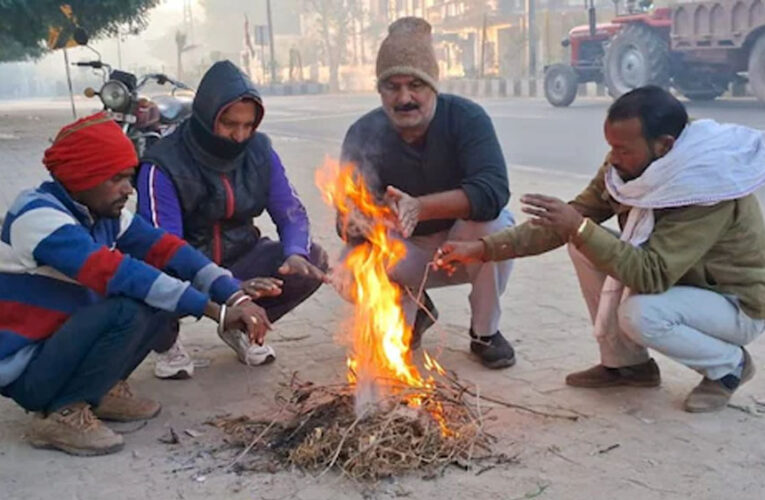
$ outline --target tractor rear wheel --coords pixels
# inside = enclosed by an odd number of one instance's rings
[[[635,88],[647,85],[656,85],[665,88],[669,86],[670,78],[670,64],[669,49],[667,41],[651,28],[643,24],[631,24],[622,28],[621,32],[615,36],[607,48],[604,59],[604,79],[610,95],[615,98]]]
[[[569,65],[560,63],[549,66],[545,72],[544,81],[544,87],[545,95],[549,103],[556,107],[567,107],[575,100],[578,88],[578,77],[575,70]]]
[[[748,73],[750,85],[753,92],[760,101],[765,102],[765,34],[761,34],[755,43],[750,53],[748,67]]]

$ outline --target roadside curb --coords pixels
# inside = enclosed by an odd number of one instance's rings
[[[465,78],[444,80],[439,83],[439,91],[473,97],[544,97],[544,79],[540,78],[529,78],[507,79],[501,78],[469,79]],[[603,83],[588,82],[578,85],[577,97],[608,97],[608,91]],[[732,82],[723,97],[753,97],[748,85],[744,83]]]
[[[260,86],[259,89],[262,95],[277,96],[300,95],[310,95],[328,93],[330,87],[326,84],[315,82],[296,82],[294,83],[283,83]]]
[[[544,83],[542,78],[505,79],[499,78],[488,78],[486,79],[455,79],[440,81],[439,86],[442,92],[458,94],[471,97],[544,97]],[[607,96],[604,85],[591,83],[580,84],[577,95],[581,97]]]

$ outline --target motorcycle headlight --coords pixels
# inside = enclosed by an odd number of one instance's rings
[[[100,92],[100,96],[102,101],[107,108],[119,112],[127,111],[130,101],[130,93],[126,85],[121,82],[115,80],[111,80],[104,84]]]

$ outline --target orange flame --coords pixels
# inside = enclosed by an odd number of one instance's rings
[[[392,211],[386,206],[377,203],[361,177],[351,165],[342,165],[327,159],[324,167],[316,172],[316,182],[326,202],[338,209],[345,228],[352,213],[356,212],[369,221],[370,230],[365,243],[356,246],[348,254],[343,264],[353,277],[354,281],[350,294],[355,304],[352,332],[352,347],[347,362],[349,383],[356,386],[357,408],[361,398],[371,399],[370,403],[376,403],[389,394],[396,394],[403,388],[424,390],[406,396],[407,405],[420,408],[426,401],[429,390],[436,386],[433,377],[423,378],[416,366],[410,361],[409,344],[412,332],[405,320],[401,305],[401,288],[390,281],[387,273],[406,255],[406,248],[400,240],[389,238],[386,222],[394,217]],[[439,424],[444,435],[451,434],[444,419],[441,404],[428,404],[428,410]],[[443,368],[425,352],[425,369],[444,375]]]

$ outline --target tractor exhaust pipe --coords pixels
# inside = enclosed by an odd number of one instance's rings
[[[588,13],[588,20],[590,36],[594,37],[596,33],[596,25],[597,21],[596,18],[596,10],[594,4],[594,0],[585,0]]]

